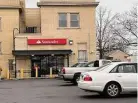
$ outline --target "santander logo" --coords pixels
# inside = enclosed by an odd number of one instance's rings
[[[40,44],[41,44],[41,41],[39,40],[35,43]]]
[[[65,45],[66,43],[66,39],[28,39],[28,45]]]

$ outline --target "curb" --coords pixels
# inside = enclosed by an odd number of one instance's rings
[[[56,79],[60,77],[55,76],[57,77],[41,77],[35,78],[37,77],[24,78],[16,78],[6,79],[2,79],[2,81],[11,81],[14,80],[12,81],[25,80],[29,80],[33,79],[31,80],[36,79]]]

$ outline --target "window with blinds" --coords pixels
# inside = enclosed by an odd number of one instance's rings
[[[59,13],[59,27],[67,27],[67,13]]]
[[[79,27],[79,13],[71,13],[70,16],[70,26],[73,27]]]
[[[88,61],[88,57],[87,48],[87,43],[80,43],[82,44],[78,44],[78,62],[84,62]]]

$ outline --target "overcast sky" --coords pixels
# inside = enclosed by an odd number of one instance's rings
[[[112,10],[114,12],[123,12],[130,9],[134,3],[135,4],[138,3],[138,0],[95,0],[101,3],[99,4],[102,6],[108,7],[107,8]],[[36,2],[40,0],[26,0],[26,7],[29,8],[36,8],[37,7],[37,3]]]

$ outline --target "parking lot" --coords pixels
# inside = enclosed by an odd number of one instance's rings
[[[96,93],[93,93],[85,92],[81,90],[76,86],[73,85],[69,82],[64,82],[63,80],[55,79],[39,79],[35,80],[28,80],[10,81],[4,81],[0,82],[0,103],[135,103],[137,102],[137,98],[136,94],[130,94],[132,95],[124,94],[117,98],[105,98],[101,96]]]

